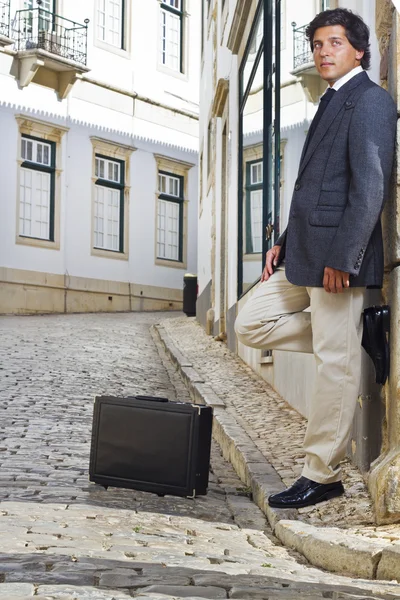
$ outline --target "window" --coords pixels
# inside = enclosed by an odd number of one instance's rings
[[[53,12],[55,12],[55,0],[42,0],[40,8],[41,8],[46,11]],[[24,5],[24,9],[29,9],[38,8],[37,2],[34,0],[25,0]]]
[[[102,41],[118,48],[124,48],[124,20],[125,0],[97,0],[97,38]]]
[[[264,23],[264,12],[265,11],[261,10],[260,17],[257,23],[255,33],[251,41],[249,49],[249,55],[253,55],[253,61],[261,45],[263,39]],[[273,6],[274,10],[275,10],[275,5]]]
[[[256,64],[257,60],[263,40],[264,28],[264,10],[262,5],[258,15],[258,16],[253,26],[253,33],[250,42],[247,59],[244,67],[242,81],[242,92],[245,92],[250,80],[251,75]],[[259,81],[263,74],[258,70],[257,74]],[[257,83],[253,86],[253,87],[257,87]]]
[[[262,253],[263,200],[263,161],[246,162],[246,254]]]
[[[15,118],[18,126],[19,134],[16,158],[18,166],[16,197],[16,243],[27,246],[33,246],[55,251],[60,249],[60,215],[61,211],[63,162],[62,158],[63,136],[68,132],[68,128],[54,123],[49,123],[16,113]]]
[[[44,240],[54,241],[54,210],[55,188],[55,143],[28,136],[21,136],[21,164],[19,182],[20,189],[19,218],[19,236],[28,237]]]
[[[162,0],[160,8],[160,63],[165,66],[177,72],[183,72],[182,50],[183,40],[183,0]]]
[[[123,252],[123,241],[124,219],[123,206],[124,208],[124,181],[125,165],[124,161],[118,160],[111,160],[104,156],[96,155],[95,160],[95,176],[94,221],[94,248],[117,252]]]
[[[158,200],[157,223],[157,258],[182,262],[183,233],[183,177],[170,173],[159,171],[158,176]]]
[[[52,16],[55,14],[56,0],[42,0],[41,5],[38,5],[35,0],[24,0],[24,9],[29,11],[28,15],[25,22],[26,32],[32,33],[34,21],[39,31],[45,30],[46,31],[51,31],[54,27],[54,20]],[[33,13],[32,10],[38,8],[42,9],[40,12],[40,17],[37,12]]]
[[[286,18],[286,0],[281,0],[280,3],[280,46],[281,50],[285,49],[286,45],[286,25],[287,27]],[[272,7],[272,11],[274,23],[273,34],[273,53],[275,53],[276,41],[276,32],[277,34],[276,27],[276,3],[274,2]]]

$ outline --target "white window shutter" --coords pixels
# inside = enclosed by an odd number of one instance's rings
[[[21,168],[20,173],[20,209],[19,213],[20,217],[19,231],[20,235],[27,236],[31,236],[31,226],[32,204],[32,177],[33,171]]]
[[[104,247],[104,196],[105,188],[100,186],[95,186],[95,212],[94,219],[95,217],[94,230],[95,239],[94,241],[95,247],[102,248]]]
[[[108,188],[104,186],[96,185],[95,190],[94,232],[94,243],[95,247],[109,250],[120,251],[120,191]]]
[[[180,67],[180,19],[176,14],[169,13],[167,17],[167,66],[176,71],[179,71]]]
[[[178,203],[164,200],[159,200],[158,207],[158,223],[157,246],[157,253],[158,257],[173,260],[179,260],[179,228],[180,206]]]
[[[21,168],[20,175],[20,225],[19,229],[20,235],[43,239],[50,239],[50,191],[51,179],[50,174],[23,168]]]
[[[34,172],[35,190],[35,198],[34,227],[35,231],[34,236],[43,239],[49,239],[50,211],[50,176],[48,173],[38,172]]]
[[[119,216],[120,192],[117,190],[107,189],[107,249],[118,251],[119,249]]]

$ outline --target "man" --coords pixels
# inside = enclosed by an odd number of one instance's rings
[[[383,278],[383,249],[380,217],[387,194],[393,158],[397,116],[395,105],[388,93],[370,80],[365,71],[370,65],[369,30],[361,18],[348,10],[340,8],[321,12],[310,24],[307,31],[317,70],[328,86],[306,138],[294,191],[287,228],[267,255],[260,287],[237,317],[235,328],[239,340],[250,347],[315,353],[317,368],[316,386],[311,399],[308,424],[304,443],[305,461],[302,477],[290,488],[269,498],[269,505],[282,508],[303,507],[343,494],[339,463],[344,458],[359,390],[361,366],[362,313],[365,287],[381,287]],[[310,306],[311,312],[302,312]]]

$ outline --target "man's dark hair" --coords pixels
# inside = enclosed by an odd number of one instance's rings
[[[350,44],[358,51],[364,51],[364,55],[361,61],[361,66],[366,70],[370,68],[371,55],[369,38],[370,32],[369,28],[359,15],[354,14],[350,9],[338,8],[337,9],[327,10],[320,13],[313,19],[306,29],[306,36],[310,44],[312,52],[314,50],[313,41],[316,30],[322,27],[340,25],[344,27],[346,32],[346,36]]]

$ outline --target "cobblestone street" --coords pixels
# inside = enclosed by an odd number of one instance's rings
[[[277,600],[339,598],[400,598],[400,586],[396,583],[352,579],[321,571],[308,565],[303,558],[281,546],[271,532],[264,516],[252,501],[233,469],[221,456],[218,446],[213,445],[209,494],[196,500],[157,496],[130,490],[110,488],[106,490],[88,482],[93,396],[102,394],[131,395],[143,393],[190,401],[189,393],[150,326],[168,318],[165,313],[131,313],[17,317],[0,317],[1,354],[0,373],[0,599],[17,600],[34,597],[39,600],[125,600],[134,596],[156,600],[163,598],[229,598]]]

